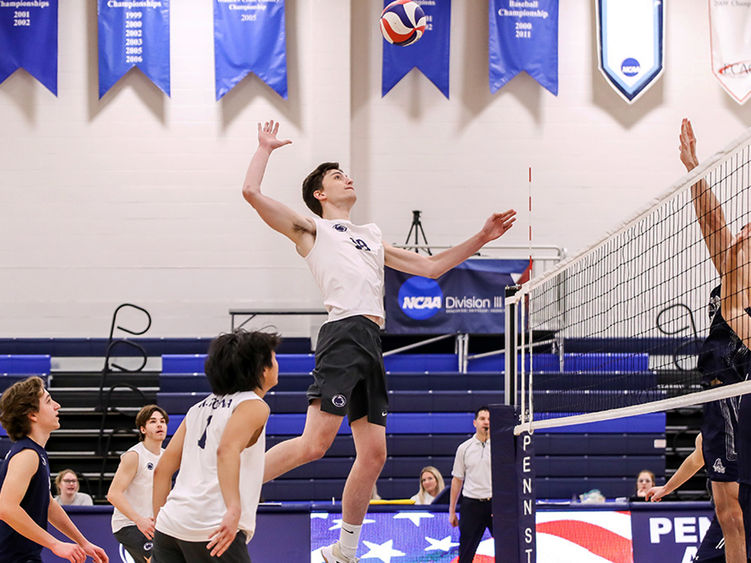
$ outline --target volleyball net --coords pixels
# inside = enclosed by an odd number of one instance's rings
[[[645,209],[597,243],[538,278],[522,285],[514,296],[507,299],[507,316],[518,319],[517,339],[507,337],[507,390],[516,398],[522,426],[530,430],[659,411],[706,402],[751,391],[750,382],[707,389],[697,368],[697,359],[711,320],[710,301],[721,302],[717,290],[711,299],[712,290],[720,285],[720,276],[708,250],[706,235],[721,227],[709,219],[703,235],[698,219],[694,196],[709,188],[721,207],[729,231],[735,236],[751,218],[751,129],[672,186]]]

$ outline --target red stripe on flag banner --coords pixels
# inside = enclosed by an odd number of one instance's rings
[[[613,563],[633,563],[632,541],[603,527],[577,520],[558,520],[544,523],[538,523],[536,527],[537,533],[544,533],[556,536],[576,544],[598,556]]]

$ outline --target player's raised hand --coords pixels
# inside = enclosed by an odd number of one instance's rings
[[[511,228],[516,218],[516,210],[508,210],[502,213],[495,213],[488,218],[482,230],[482,233],[486,240],[487,243],[498,238]]]
[[[680,153],[680,159],[689,172],[699,164],[696,152],[696,140],[691,123],[686,117],[681,122],[680,143],[679,149]]]
[[[269,151],[270,152],[282,146],[292,143],[290,139],[282,140],[278,139],[277,135],[279,128],[279,122],[275,122],[273,120],[263,123],[265,124],[258,123],[258,138],[259,146]]]

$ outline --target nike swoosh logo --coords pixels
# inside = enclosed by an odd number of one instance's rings
[[[355,532],[346,529],[344,528],[341,529],[348,533],[352,534]]]

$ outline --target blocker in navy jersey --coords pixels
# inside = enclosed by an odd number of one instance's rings
[[[45,449],[30,438],[26,437],[13,443],[0,467],[0,489],[5,479],[9,463],[12,457],[24,450],[29,449],[34,450],[39,457],[39,461],[37,471],[32,477],[25,495],[21,501],[20,506],[40,528],[47,530],[48,511],[50,500],[50,475],[48,458]],[[17,532],[3,521],[0,521],[0,563],[12,563],[42,561],[41,556],[42,546],[28,539]]]

